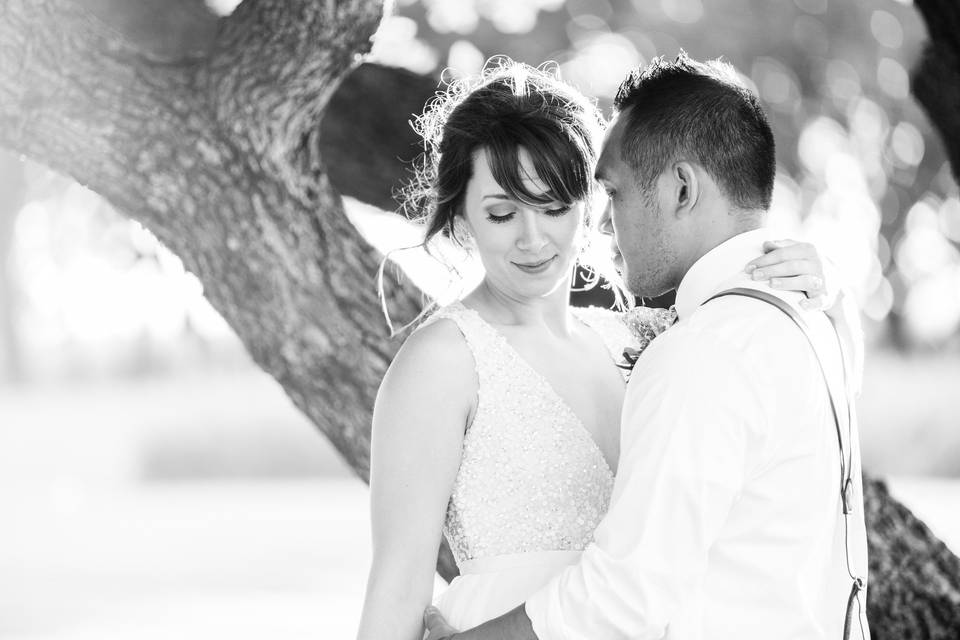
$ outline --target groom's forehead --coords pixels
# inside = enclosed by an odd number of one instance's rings
[[[598,180],[610,179],[611,170],[623,163],[622,156],[622,143],[626,120],[626,110],[619,113],[611,122],[606,132],[597,165],[595,176]]]

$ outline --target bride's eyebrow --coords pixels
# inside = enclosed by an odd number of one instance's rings
[[[495,194],[489,194],[482,196],[482,200],[490,199],[505,200],[511,200],[510,196],[502,193],[497,193]]]

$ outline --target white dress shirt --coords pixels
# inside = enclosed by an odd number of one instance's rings
[[[762,301],[735,296],[704,302],[717,292],[737,286],[757,286],[742,270],[758,254],[770,233],[762,229],[738,235],[703,256],[687,273],[677,291],[678,323],[652,343],[639,358],[628,385],[622,417],[621,455],[610,507],[578,564],[568,568],[526,602],[526,611],[540,640],[638,640],[660,638],[691,640],[841,639],[851,580],[847,574],[840,500],[840,452],[823,376],[805,335],[778,309]],[[835,335],[824,314],[797,309],[812,329],[832,383],[842,385],[843,371]],[[859,447],[854,447],[855,510],[850,529],[855,571],[866,575],[866,541],[860,485]],[[852,637],[868,636],[864,614]],[[801,295],[778,294],[783,299],[796,304]]]

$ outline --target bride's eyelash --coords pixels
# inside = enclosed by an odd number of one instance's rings
[[[542,212],[552,217],[559,217],[565,215],[571,210],[571,206],[566,205],[560,207],[547,209],[547,208],[542,209]],[[515,216],[514,211],[499,215],[495,215],[491,213],[487,213],[487,220],[498,224],[507,222]]]
[[[513,212],[500,215],[487,214],[487,220],[497,224],[504,223],[508,221],[513,218],[514,214]]]

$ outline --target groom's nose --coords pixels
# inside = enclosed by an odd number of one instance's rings
[[[613,235],[612,214],[611,215],[612,204],[608,201],[603,210],[599,219],[598,226],[600,233],[607,235]]]

